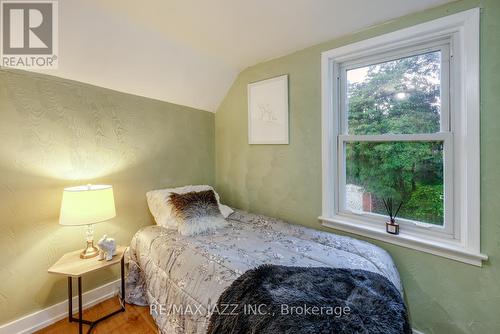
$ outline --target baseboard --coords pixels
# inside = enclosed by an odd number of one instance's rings
[[[64,301],[44,309],[25,316],[6,324],[0,326],[0,334],[29,334],[48,326],[58,321],[67,317],[67,300]],[[89,291],[82,294],[83,304],[83,310],[97,304],[118,294],[120,287],[120,280],[116,280]],[[78,304],[77,297],[73,297],[73,313],[77,312]],[[424,333],[414,329],[412,329],[413,334],[424,334]]]
[[[6,324],[0,326],[0,334],[28,334],[41,329],[68,316],[68,301],[64,301],[44,309],[25,316]],[[82,294],[82,305],[84,309],[88,308],[105,300],[117,295],[120,288],[120,280],[117,280],[88,291]],[[77,297],[73,297],[73,311],[77,313],[78,307]]]

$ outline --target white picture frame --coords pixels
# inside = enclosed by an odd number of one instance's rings
[[[289,117],[288,94],[288,74],[248,84],[247,88],[248,100],[248,136],[249,144],[289,144]]]

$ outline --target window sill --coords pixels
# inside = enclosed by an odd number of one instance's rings
[[[488,259],[487,255],[465,248],[458,243],[444,242],[440,242],[435,240],[431,240],[401,231],[399,235],[393,235],[386,232],[384,228],[362,225],[361,224],[345,220],[340,217],[330,218],[324,217],[317,218],[322,221],[323,226],[359,235],[393,244],[428,253],[439,256],[477,266],[482,266],[482,262]]]

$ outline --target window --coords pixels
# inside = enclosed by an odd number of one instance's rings
[[[452,181],[453,170],[450,163],[445,163],[445,157],[451,156],[453,144],[448,113],[450,48],[449,40],[441,40],[414,47],[401,49],[350,61],[339,63],[338,85],[340,106],[338,116],[339,120],[338,151],[339,172],[338,185],[339,212],[364,215],[383,224],[386,219],[383,198],[390,198],[405,203],[399,215],[401,226],[408,227],[425,225],[427,233],[453,237],[454,232],[451,209],[445,214],[445,208],[452,207],[452,195],[448,190],[453,186],[444,182],[445,174]]]
[[[320,218],[324,225],[428,252],[477,265],[487,257],[479,252],[479,66],[479,9],[474,9],[368,40],[324,52],[322,56],[323,133],[323,212]],[[394,236],[385,233],[386,216],[383,204],[384,197],[404,202],[399,215],[400,235]]]

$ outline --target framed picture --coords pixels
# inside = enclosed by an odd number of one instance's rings
[[[249,144],[289,144],[288,97],[288,74],[249,84],[248,85],[248,130]]]

